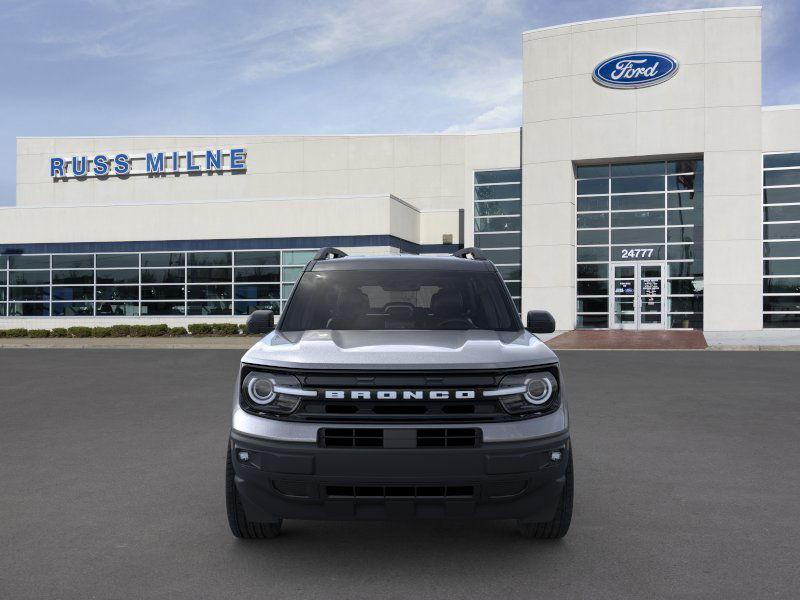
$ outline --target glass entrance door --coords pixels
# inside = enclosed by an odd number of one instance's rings
[[[610,297],[612,320],[611,327],[623,329],[665,329],[664,304],[663,299],[665,263],[625,262],[627,263],[612,263],[612,293]]]

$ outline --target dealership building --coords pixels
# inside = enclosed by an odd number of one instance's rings
[[[762,106],[761,11],[760,7],[685,11],[622,17],[543,28],[523,33],[523,119],[518,129],[458,134],[279,136],[268,135],[40,138],[18,138],[16,206],[0,209],[0,328],[90,325],[130,322],[183,324],[205,320],[241,322],[257,307],[279,311],[314,249],[335,245],[350,254],[399,253],[432,254],[475,245],[497,264],[520,310],[549,309],[559,328],[701,329],[717,332],[800,327],[800,106]]]

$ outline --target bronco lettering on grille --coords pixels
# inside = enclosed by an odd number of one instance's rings
[[[466,400],[476,399],[476,394],[474,390],[325,390],[324,395],[325,399],[341,400],[345,399],[358,400],[394,400],[398,399],[407,400],[447,400],[451,399]]]

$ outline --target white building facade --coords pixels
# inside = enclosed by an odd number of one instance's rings
[[[464,134],[401,135],[19,138],[17,148],[17,206],[0,209],[0,327],[44,327],[139,322],[243,321],[255,308],[281,309],[306,261],[318,247],[337,246],[349,253],[441,253],[476,245],[498,266],[520,310],[547,309],[555,315],[558,328],[704,329],[708,331],[751,331],[773,328],[800,328],[800,107],[761,106],[761,8],[687,11],[626,17],[539,29],[523,33],[523,122],[518,129]]]

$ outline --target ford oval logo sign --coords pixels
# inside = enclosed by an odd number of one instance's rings
[[[658,84],[672,77],[678,71],[678,61],[666,54],[651,52],[635,52],[618,55],[608,59],[601,63],[594,69],[593,76],[594,81],[603,86],[613,88],[640,88]]]

